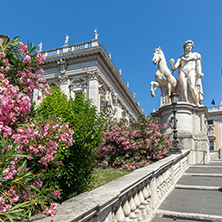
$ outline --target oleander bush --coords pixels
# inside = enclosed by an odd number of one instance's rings
[[[129,122],[122,120],[118,122],[116,121],[109,125],[107,129],[104,133],[104,137],[102,145],[98,149],[98,154],[97,165],[106,168],[120,168],[124,170],[132,170],[146,166],[154,162],[163,158],[168,154],[170,149],[172,145],[170,137],[165,133],[166,125],[159,125],[158,120],[151,117],[146,117],[143,115],[136,120],[133,120]]]
[[[73,137],[75,143],[63,152],[60,152],[59,158],[63,161],[63,165],[60,168],[60,173],[56,180],[58,180],[62,190],[62,200],[70,198],[87,190],[94,180],[94,169],[97,156],[97,152],[96,148],[102,143],[103,135],[103,129],[105,121],[106,121],[103,115],[98,115],[96,107],[88,100],[86,100],[85,95],[80,93],[75,95],[75,99],[68,100],[59,87],[53,87],[50,92],[50,94],[46,96],[38,108],[39,113],[44,116],[50,115],[54,113],[64,121],[69,123],[71,128],[74,132]]]
[[[36,51],[33,44],[26,45],[20,41],[17,36],[10,41],[4,40],[3,44],[0,48],[0,221],[23,221],[40,212],[53,216],[60,200],[60,192],[59,187],[47,181],[48,175],[58,174],[56,167],[61,167],[62,163],[59,159],[59,152],[67,149],[73,142],[73,130],[69,129],[68,123],[64,123],[58,117],[50,115],[47,119],[39,117],[31,113],[32,108],[31,99],[34,88],[41,90],[43,95],[49,90],[48,85],[44,85],[45,79],[41,77],[42,70],[39,65],[44,61],[44,56]]]

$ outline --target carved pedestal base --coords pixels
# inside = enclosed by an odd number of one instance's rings
[[[183,102],[179,102],[176,106],[177,114],[176,112],[177,128],[178,132],[179,146],[183,149],[191,149],[191,152],[189,162],[191,164],[204,163],[208,163],[210,159],[209,148],[209,143],[207,135],[206,124],[206,120],[208,115],[207,106],[196,106],[196,105]],[[167,133],[172,135],[173,113],[172,114],[173,109],[173,105],[166,105],[159,108],[158,110],[151,113],[152,117],[159,117],[161,123],[167,124]]]

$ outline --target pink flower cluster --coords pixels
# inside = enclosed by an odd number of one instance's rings
[[[74,141],[72,136],[74,132],[73,130],[69,129],[69,125],[68,123],[64,125],[60,120],[60,118],[54,118],[49,121],[44,122],[38,119],[34,120],[30,119],[27,123],[17,129],[17,132],[12,135],[13,140],[14,138],[14,143],[21,142],[17,149],[18,152],[26,153],[28,155],[35,157],[39,157],[38,162],[43,164],[47,166],[49,162],[54,160],[54,156],[57,152],[58,147],[63,145],[67,148],[72,145]]]
[[[26,92],[31,92],[35,89],[39,89],[41,86],[41,84],[45,82],[45,79],[41,77],[41,75],[33,73],[28,70],[26,71],[22,71],[24,72],[19,71],[18,73],[21,77],[20,79],[20,83],[23,85],[24,89],[23,91]],[[48,84],[45,84],[44,87],[45,90],[47,90],[46,92],[50,89]],[[42,69],[37,70],[40,72],[41,70]]]
[[[142,115],[139,119],[131,122],[114,122],[104,133],[105,137],[102,144],[98,149],[98,161],[100,166],[106,167],[111,166],[115,168],[121,168],[127,170],[131,170],[135,169],[140,168],[160,159],[164,158],[168,153],[172,145],[171,140],[164,132],[165,126],[161,126],[156,119],[148,118]]]
[[[45,209],[43,213],[48,216],[52,216],[51,217],[55,216],[56,212],[57,207],[58,209],[59,203],[52,203],[50,207]]]
[[[15,189],[11,188],[7,191],[3,191],[4,197],[0,196],[0,213],[4,213],[8,211],[12,208],[12,204],[18,202],[21,198],[19,193]]]
[[[39,57],[37,58],[38,64],[39,64],[43,63],[45,59],[45,55],[44,55],[40,53],[39,52],[37,56]]]
[[[0,197],[0,213],[8,212],[15,204],[22,203],[35,197],[36,189],[32,189],[35,187],[40,190],[42,187],[42,182],[39,177],[42,174],[53,167],[61,167],[62,161],[55,159],[58,149],[64,149],[70,146],[74,143],[73,136],[74,131],[70,129],[68,123],[64,124],[61,119],[53,116],[48,120],[42,120],[38,118],[33,119],[27,115],[30,111],[31,105],[31,95],[34,89],[40,89],[44,90],[43,95],[48,92],[49,86],[45,84],[45,79],[39,75],[44,72],[39,66],[45,59],[43,55],[36,53],[32,54],[27,50],[27,46],[21,42],[18,42],[9,49],[14,50],[18,49],[19,55],[15,64],[11,65],[7,58],[7,54],[4,50],[7,46],[1,47],[0,58],[0,135],[3,136],[3,140],[8,141],[12,144],[0,149],[0,168],[2,169],[0,179],[1,192]],[[32,159],[37,161],[43,166],[38,169],[38,175],[34,176],[28,167],[22,167],[21,164]],[[58,203],[53,203],[50,199],[51,206],[45,210],[47,215],[55,215],[56,208],[58,207]],[[58,198],[60,194],[59,190],[51,187],[47,189],[52,191],[53,199]],[[18,142],[20,142],[15,151],[11,148]],[[26,175],[32,176],[26,180],[29,182],[25,182]],[[16,70],[16,66],[20,67],[20,70]],[[37,71],[39,74],[35,74]],[[51,168],[49,169],[49,164]]]
[[[0,133],[3,132],[3,137],[6,138],[11,135],[12,135],[13,131],[12,127],[11,126],[13,122],[24,120],[25,116],[26,116],[27,112],[30,112],[31,102],[30,97],[26,95],[19,91],[19,87],[11,85],[7,77],[5,79],[3,74],[0,74],[0,127]]]

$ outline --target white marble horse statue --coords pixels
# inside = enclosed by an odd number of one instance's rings
[[[167,93],[168,99],[172,93],[176,92],[177,84],[177,80],[171,73],[171,72],[167,66],[166,60],[163,52],[160,47],[156,49],[155,48],[152,61],[154,65],[158,64],[158,69],[155,74],[156,83],[155,81],[151,81],[150,86],[151,84],[151,96],[154,97],[156,88],[165,89],[163,88],[167,89]]]

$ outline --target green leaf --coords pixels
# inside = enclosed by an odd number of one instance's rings
[[[21,175],[24,171],[27,165],[27,160],[25,160],[22,165],[18,173],[18,176],[22,176]]]

